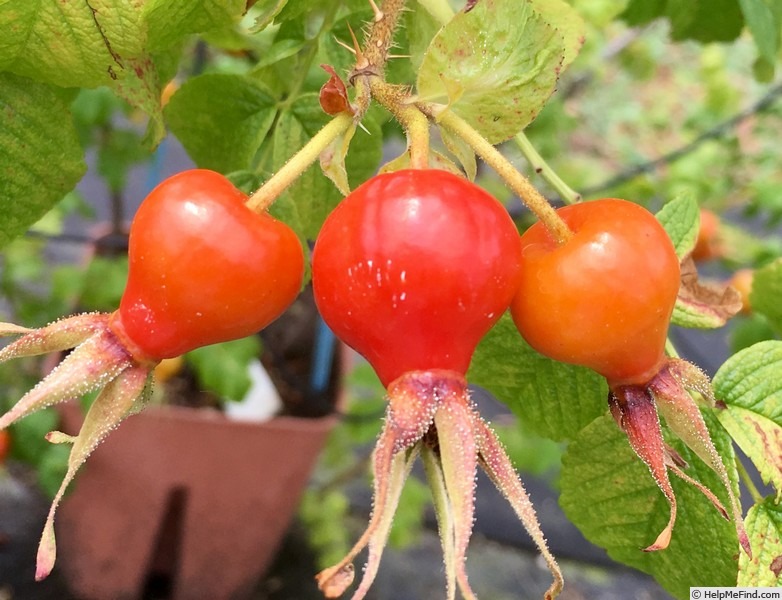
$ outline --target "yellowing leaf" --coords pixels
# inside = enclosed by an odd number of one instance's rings
[[[718,413],[719,419],[745,454],[750,458],[766,483],[771,483],[777,491],[777,499],[782,498],[782,410],[782,341],[766,341],[754,345],[737,353],[725,362],[715,376],[713,382],[715,395],[725,408]]]
[[[782,586],[782,523],[782,510],[774,503],[769,501],[751,507],[745,521],[746,528],[753,548],[753,555],[751,559],[743,552],[739,558],[739,570],[737,586],[744,587],[777,587]]]
[[[482,0],[468,12],[460,12],[437,33],[423,58],[417,79],[417,92],[422,100],[446,104],[494,144],[505,141],[523,129],[535,118],[554,90],[565,55],[563,37],[538,13],[530,2],[515,0]]]
[[[0,189],[0,247],[23,232],[39,219],[77,183],[86,170],[81,146],[70,114],[67,95],[57,88],[8,73],[0,73]]]

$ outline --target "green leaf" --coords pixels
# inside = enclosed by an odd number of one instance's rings
[[[285,6],[288,0],[260,0],[253,5],[253,13],[255,16],[255,21],[251,30],[254,33],[261,31],[267,27]]]
[[[135,58],[125,58],[124,65],[129,71],[128,76],[113,82],[113,88],[120,97],[149,116],[148,128],[144,140],[146,146],[151,149],[157,146],[166,134],[162,111],[161,99],[162,89],[156,66],[151,56],[145,55]]]
[[[656,215],[657,219],[661,223],[672,240],[678,257],[681,259],[691,252],[695,245],[700,225],[700,212],[698,204],[692,195],[688,193],[684,193],[666,203]]]
[[[715,376],[713,383],[716,396],[726,407],[718,413],[719,420],[742,450],[752,461],[760,473],[765,483],[775,486],[777,502],[782,498],[782,421],[782,341],[765,341],[754,345],[734,355],[724,363]]]
[[[303,174],[274,205],[272,212],[293,227],[304,239],[315,239],[323,221],[340,200],[342,196],[334,185],[323,173],[318,164],[307,169]],[[274,131],[273,144],[273,169],[277,170],[321,129],[330,118],[320,107],[318,94],[305,94],[292,103],[289,109],[281,112]],[[370,117],[361,121],[370,133],[360,130],[352,138],[345,163],[351,190],[374,174],[380,161],[382,153],[382,135],[379,127]]]
[[[432,40],[444,24],[452,18],[452,12],[448,11],[439,17],[429,12],[428,6],[419,5],[415,6],[415,10],[406,12],[404,16],[405,20],[404,32],[407,37],[410,59],[413,69],[417,72],[424,58],[426,51]]]
[[[9,0],[0,4],[0,27],[6,39],[0,43],[0,68],[34,79],[64,87],[97,87],[103,85],[113,88],[117,94],[151,117],[146,140],[150,146],[156,145],[165,134],[160,105],[161,86],[156,59],[171,63],[170,56],[153,56],[157,51],[175,49],[187,34],[226,26],[237,20],[244,12],[245,0],[149,0],[145,2],[127,2],[123,0],[93,0],[82,2],[53,2],[49,0]]]
[[[562,450],[561,444],[534,434],[514,418],[511,423],[506,417],[492,422],[491,426],[504,447],[506,452],[512,463],[517,470],[540,476],[554,472],[558,472],[561,462]]]
[[[753,311],[765,316],[769,322],[778,332],[782,332],[782,276],[782,257],[773,262],[755,271],[750,296],[750,303]]]
[[[356,125],[352,124],[348,129],[332,141],[332,142],[320,155],[319,160],[323,173],[330,179],[343,195],[348,195],[350,192],[350,188],[346,169],[345,160],[351,142],[356,130]]]
[[[439,132],[443,142],[450,153],[457,158],[469,180],[474,181],[477,174],[477,166],[475,153],[469,145],[465,141],[444,128],[439,128]]]
[[[468,375],[468,380],[485,388],[510,407],[522,422],[539,435],[555,440],[561,440],[573,437],[587,424],[607,410],[607,385],[602,377],[588,369],[556,362],[536,353],[522,338],[507,313],[483,339],[475,352]]]
[[[80,309],[87,311],[96,311],[111,312],[118,307],[127,282],[128,266],[128,260],[127,256],[112,258],[95,256],[83,276],[82,290],[79,299]]]
[[[645,25],[660,17],[667,17],[670,22],[672,39],[677,41],[691,39],[704,43],[715,41],[731,41],[737,38],[742,29],[744,21],[742,13],[737,0],[630,0],[625,10],[620,16],[628,25],[635,26]]]
[[[739,570],[737,586],[742,587],[782,587],[780,556],[782,556],[782,509],[768,499],[765,503],[754,505],[749,511],[745,520],[745,525],[753,551],[753,559],[749,558],[746,554],[742,553],[739,559]]]
[[[141,14],[130,3],[108,0],[92,0],[92,5],[88,2],[52,2],[48,0],[11,0],[0,5],[0,30],[13,32],[10,43],[0,45],[0,68],[56,85],[92,87],[111,84],[113,80],[126,75],[122,58],[141,54],[143,41]]]
[[[768,0],[738,0],[741,11],[758,48],[760,56],[772,65],[776,61],[779,44],[779,37],[782,24],[777,18],[778,14],[782,14],[782,11],[773,11]]]
[[[762,341],[775,339],[776,335],[774,330],[768,323],[767,319],[761,315],[757,314],[753,314],[736,320],[729,334],[729,345],[731,353],[735,353]]]
[[[684,2],[677,0],[668,0],[666,12],[671,24],[671,38],[676,41],[693,40],[703,43],[733,41],[740,35],[744,22],[743,15],[736,0],[691,0]]]
[[[673,476],[672,483],[680,507],[670,546],[666,550],[647,553],[642,551],[666,525],[669,514],[668,505],[646,467],[631,449],[626,437],[609,415],[604,415],[589,425],[572,441],[563,457],[560,504],[568,517],[590,541],[606,549],[612,558],[653,575],[660,584],[678,598],[689,598],[689,586],[735,586],[737,567],[735,557],[739,548],[734,525],[723,518],[709,501],[694,487]],[[668,440],[689,464],[687,472],[714,492],[727,506],[727,495],[717,475],[677,440]],[[710,426],[715,445],[726,464],[731,465],[734,458],[729,436]],[[735,482],[735,469],[729,470]],[[714,423],[707,413],[707,423]]]
[[[87,169],[68,105],[69,93],[25,78],[5,73],[0,73],[0,183],[0,247],[22,233],[40,218],[78,182]]]
[[[205,74],[187,81],[171,98],[164,111],[166,120],[171,130],[182,143],[189,155],[199,166],[225,173],[249,168],[257,151],[270,129],[277,112],[276,100],[258,84],[245,76],[226,74]]]
[[[184,37],[190,34],[210,31],[231,26],[239,21],[246,9],[246,0],[147,0],[143,8],[144,18],[148,26],[147,30],[149,49],[153,51],[164,49],[176,44]],[[113,4],[119,0],[109,0]]]
[[[533,7],[544,19],[551,26],[562,36],[564,51],[564,56],[561,68],[562,72],[575,60],[584,42],[586,31],[586,24],[578,12],[565,0],[532,0]]]
[[[492,143],[505,141],[523,129],[535,118],[554,91],[565,52],[562,35],[547,23],[530,2],[515,0],[483,0],[468,12],[460,12],[435,36],[421,63],[417,83],[417,92],[423,100],[448,104],[452,110],[467,121]]]
[[[251,381],[248,368],[251,361],[258,358],[260,354],[260,339],[256,336],[251,336],[246,338],[200,348],[191,352],[186,355],[186,361],[195,368],[199,383],[222,398],[237,401],[242,400],[250,387]]]
[[[625,9],[620,16],[629,26],[638,26],[645,25],[658,18],[664,15],[667,0],[630,0]]]

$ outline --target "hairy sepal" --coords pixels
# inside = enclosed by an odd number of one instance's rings
[[[68,462],[68,469],[49,511],[37,553],[36,580],[40,581],[50,574],[56,559],[56,545],[54,529],[54,517],[61,500],[68,486],[81,466],[98,445],[120,422],[130,411],[137,398],[143,394],[149,375],[148,369],[136,366],[127,369],[107,384],[92,405],[77,436],[73,437],[57,432],[52,432],[46,437],[53,443],[73,443]]]
[[[78,397],[102,387],[115,378],[125,369],[132,364],[132,360],[125,350],[117,344],[116,338],[109,331],[101,331],[88,338],[70,353],[62,362],[0,418],[0,429],[4,429],[19,419],[31,413],[63,401]]]
[[[544,596],[545,600],[551,600],[559,595],[564,585],[564,580],[560,569],[554,557],[549,550],[533,506],[519,476],[514,468],[501,443],[492,429],[481,418],[475,421],[476,438],[478,442],[479,460],[482,467],[492,481],[509,503],[538,548],[546,563],[552,575],[554,580]]]
[[[0,335],[5,336],[23,334],[23,336],[0,350],[0,362],[22,357],[40,355],[45,353],[62,351],[77,346],[105,327],[108,322],[109,315],[104,313],[86,313],[58,320],[42,328],[33,330],[7,323],[0,323]]]
[[[740,544],[748,555],[752,556],[749,540],[744,527],[742,510],[723,462],[713,443],[704,419],[692,396],[686,391],[685,387],[698,392],[714,407],[714,398],[708,379],[698,368],[682,360],[675,360],[666,365],[649,384],[659,410],[669,427],[686,445],[718,475],[729,496],[732,514]],[[715,503],[715,497],[711,492],[707,493],[702,485],[696,486],[723,512],[725,510],[719,502]]]
[[[645,548],[646,552],[657,551],[667,548],[670,542],[677,512],[676,498],[668,476],[666,451],[659,419],[653,398],[647,390],[638,386],[620,386],[610,391],[609,400],[612,414],[617,423],[627,436],[631,446],[640,459],[646,464],[658,486],[664,495],[670,506],[669,522],[653,543]]]

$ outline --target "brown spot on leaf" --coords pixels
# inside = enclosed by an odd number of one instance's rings
[[[777,555],[772,561],[769,567],[772,572],[774,573],[775,577],[779,577],[779,576],[782,571],[782,555]]]
[[[708,317],[716,323],[724,324],[742,309],[742,302],[740,294],[732,287],[723,283],[699,282],[698,274],[695,263],[691,257],[686,257],[682,263],[681,270],[681,284],[678,300],[697,313]]]

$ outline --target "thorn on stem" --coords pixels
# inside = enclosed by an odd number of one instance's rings
[[[377,5],[374,0],[368,0],[370,5],[372,8],[374,15],[374,22],[380,22],[384,18],[384,14]]]
[[[347,44],[339,39],[335,36],[334,37],[334,41],[335,39],[336,43],[350,52],[355,55],[357,54],[356,49]]]

